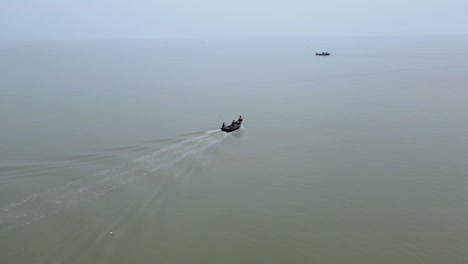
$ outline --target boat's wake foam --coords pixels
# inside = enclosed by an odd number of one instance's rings
[[[159,145],[154,147],[159,149],[139,157],[121,163],[108,169],[103,170],[84,176],[60,186],[50,188],[42,193],[38,193],[16,202],[12,202],[4,206],[0,207],[0,235],[3,235],[14,229],[34,223],[49,216],[54,215],[61,211],[75,206],[81,203],[104,195],[110,192],[145,176],[152,175],[157,171],[171,166],[189,157],[206,150],[222,141],[228,135],[216,129],[211,131],[198,133],[185,137],[171,140],[171,143],[163,147]]]

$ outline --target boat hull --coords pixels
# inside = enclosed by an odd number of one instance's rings
[[[241,126],[242,123],[240,122],[235,122],[235,124],[233,125],[226,126],[221,128],[221,130],[227,133],[232,132],[238,130]]]

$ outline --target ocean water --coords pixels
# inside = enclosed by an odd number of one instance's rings
[[[468,37],[417,37],[239,40],[161,40],[14,42],[0,43],[0,263],[425,263],[468,263]],[[218,130],[222,122],[228,123],[240,114],[245,118],[240,131],[228,134]],[[330,57],[316,57],[314,52],[331,51]]]

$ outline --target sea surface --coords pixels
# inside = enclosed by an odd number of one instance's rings
[[[356,38],[177,40],[31,41],[0,42],[0,263],[390,263],[468,263],[468,37],[356,37]],[[243,128],[228,135],[218,129],[223,122],[229,123],[239,115],[244,117]],[[331,52],[329,57],[314,56],[321,51]]]

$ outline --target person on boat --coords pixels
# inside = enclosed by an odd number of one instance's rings
[[[222,125],[222,128],[225,128],[225,123],[223,121]]]
[[[234,126],[235,124],[235,120],[233,120],[231,125]]]
[[[244,120],[243,119],[241,115],[240,114],[237,121],[240,123]]]

